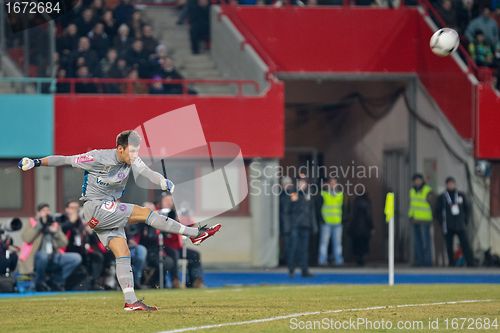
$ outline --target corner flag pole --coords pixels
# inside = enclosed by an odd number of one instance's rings
[[[394,193],[390,192],[386,194],[385,209],[386,221],[389,225],[389,229],[388,250],[388,278],[389,286],[394,286]]]

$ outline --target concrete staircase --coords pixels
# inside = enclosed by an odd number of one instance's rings
[[[198,55],[193,55],[191,52],[189,36],[189,27],[187,23],[180,25],[176,24],[179,12],[173,8],[157,6],[155,7],[146,7],[144,11],[145,15],[152,25],[158,40],[167,46],[168,52],[173,59],[179,72],[187,79],[225,79],[218,70],[208,51]],[[234,95],[236,92],[236,86],[226,85],[202,84],[199,83],[192,86],[200,95]]]

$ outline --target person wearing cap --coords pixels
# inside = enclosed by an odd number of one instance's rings
[[[422,174],[415,174],[412,178],[413,185],[409,192],[410,201],[408,215],[410,222],[413,226],[414,234],[414,262],[415,266],[432,266],[432,257],[430,229],[432,224],[433,218],[431,203],[433,196],[432,188],[428,185],[426,183]]]
[[[466,227],[470,218],[470,207],[464,193],[456,189],[456,180],[452,177],[447,177],[445,182],[446,184],[446,189],[438,198],[436,204],[435,215],[442,228],[447,250],[449,266],[455,266],[456,262],[454,256],[453,244],[455,235],[459,238],[460,244],[467,266],[474,266],[474,259],[468,238],[466,232]]]

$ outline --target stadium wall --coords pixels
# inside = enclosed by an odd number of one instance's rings
[[[117,133],[126,129],[135,128],[144,122],[166,112],[195,103],[207,142],[231,142],[240,145],[244,158],[261,157],[273,158],[282,156],[284,147],[283,104],[283,88],[281,83],[273,83],[271,88],[265,95],[249,97],[213,97],[179,96],[155,96],[123,95],[107,96],[57,95],[55,99],[55,153],[66,155],[74,154],[102,147],[112,147]]]
[[[476,154],[478,158],[500,160],[500,145],[498,140],[500,119],[500,94],[494,90],[487,84],[481,84],[478,88],[478,96],[477,101],[478,105],[477,109],[481,111],[477,115],[477,120],[475,124],[476,128]]]
[[[433,55],[428,46],[428,41],[434,28],[421,9],[411,7],[395,10],[379,8],[342,7],[329,9],[292,7],[282,8],[234,6],[222,6],[223,13],[229,17],[234,24],[264,60],[271,58],[276,67],[275,71],[279,74],[312,75],[316,73],[319,77],[326,73],[340,75],[345,74],[364,73],[368,77],[372,74],[407,74],[418,73],[424,85],[461,136],[466,139],[472,139],[474,135],[473,128],[476,104],[475,86],[477,81],[458,56],[440,58]],[[483,103],[494,103],[486,98]],[[493,105],[499,106],[500,100]]]
[[[0,158],[16,158],[26,156],[32,156],[49,155],[53,153],[54,149],[54,125],[53,96],[49,95],[0,95],[0,101],[2,116],[2,120],[0,123],[0,139],[3,144],[0,149]]]
[[[219,6],[212,6],[211,13],[211,51],[212,58],[215,62],[218,70],[227,78],[236,79],[253,80],[258,83],[260,92],[266,91],[269,87],[269,83],[266,75],[270,69],[265,63],[228,18],[227,16],[223,15]],[[254,94],[253,87],[245,86],[245,93]]]

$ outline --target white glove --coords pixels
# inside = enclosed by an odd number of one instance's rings
[[[35,164],[33,160],[29,158],[23,157],[18,163],[18,167],[24,171],[27,171],[35,167]]]
[[[171,193],[175,192],[174,191],[175,186],[174,184],[171,180],[164,178],[161,182],[160,186],[163,191],[168,191]]]

